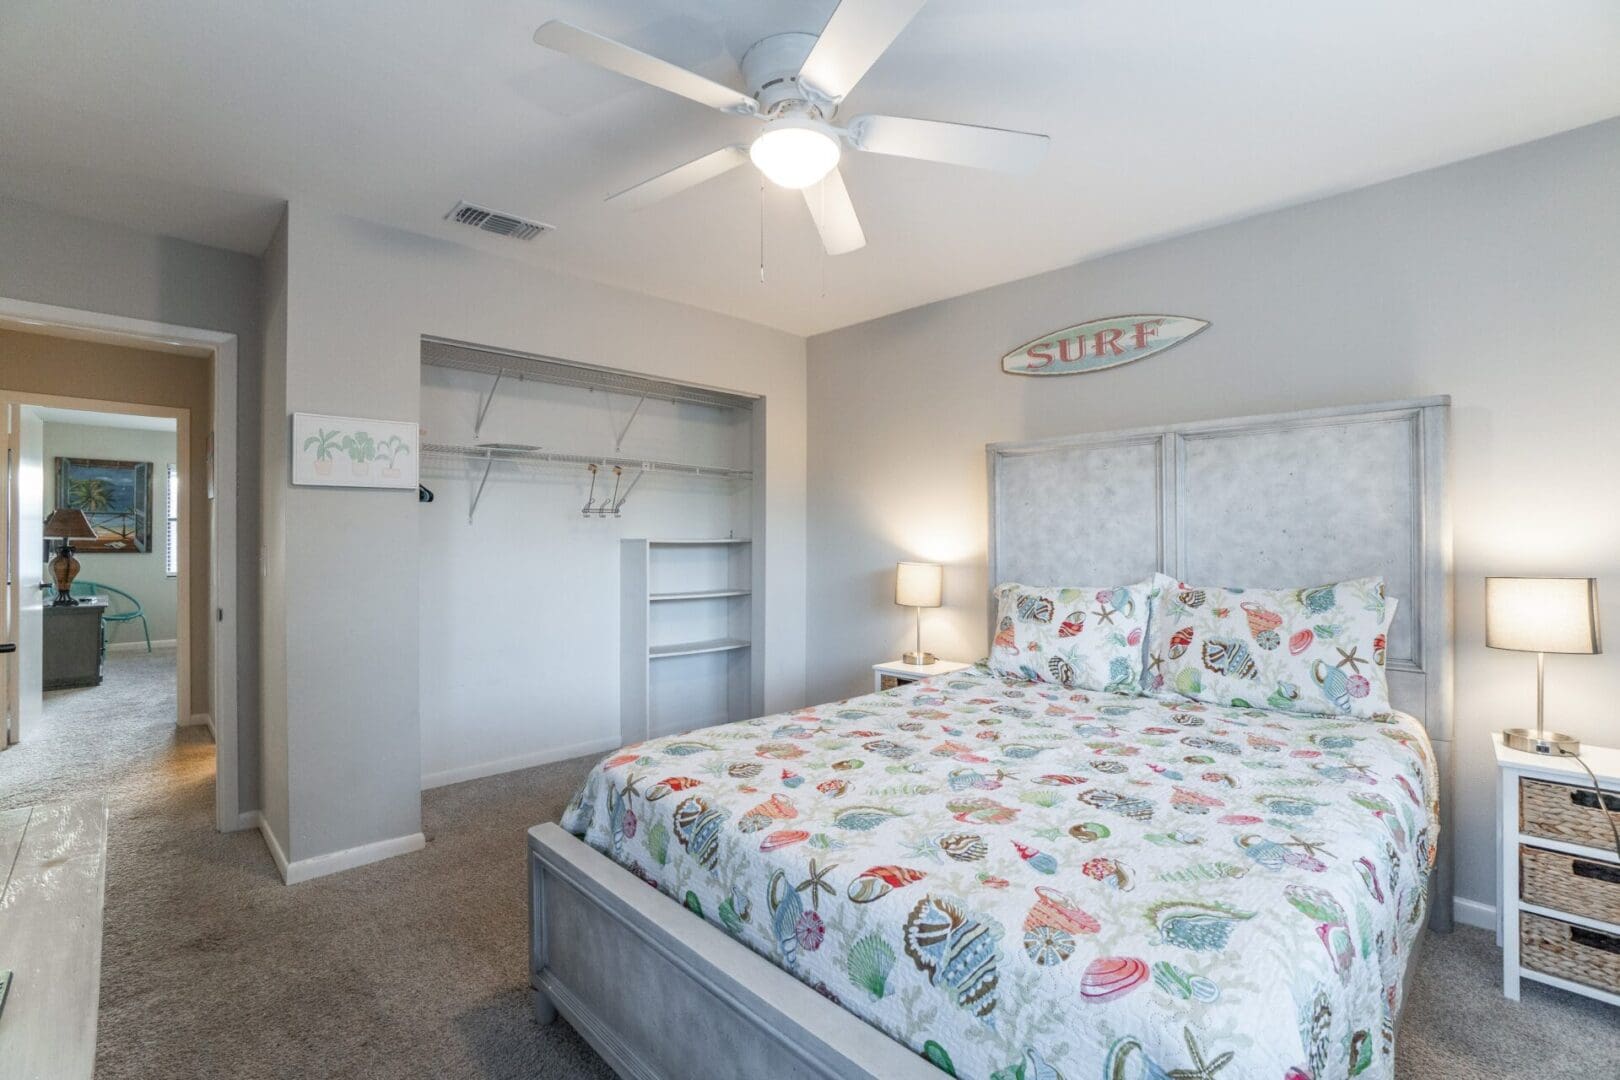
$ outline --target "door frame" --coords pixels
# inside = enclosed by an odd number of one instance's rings
[[[213,617],[206,630],[189,627],[189,604],[181,602],[180,633],[195,631],[199,643],[207,641],[213,663],[209,707],[216,747],[215,824],[221,832],[254,826],[257,813],[240,807],[240,758],[238,750],[237,606],[238,474],[237,402],[238,392],[238,340],[235,334],[27,301],[0,296],[0,325],[53,335],[170,351],[195,351],[212,359],[212,429],[214,436],[214,483],[216,495],[212,504],[210,588]],[[101,402],[93,406],[101,411],[160,413],[165,408]],[[179,436],[188,452],[176,456],[190,462],[185,427],[190,410],[168,409],[181,415]],[[189,676],[176,687],[182,710],[189,710]],[[179,599],[189,599],[187,566],[182,567]],[[38,404],[23,399],[40,395],[9,395],[25,404]],[[182,560],[189,560],[189,545],[182,544]],[[199,472],[206,471],[206,462],[196,464]]]

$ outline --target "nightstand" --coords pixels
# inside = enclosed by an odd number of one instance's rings
[[[1533,980],[1620,1006],[1620,864],[1612,834],[1586,771],[1571,758],[1521,752],[1504,746],[1499,732],[1492,735],[1499,772],[1498,838],[1501,870],[1498,891],[1498,942],[1503,948],[1503,993],[1511,1000],[1519,1000],[1521,979]],[[1607,813],[1620,822],[1620,749],[1585,746],[1581,757],[1597,776]]]
[[[938,661],[930,665],[914,665],[895,660],[873,665],[874,691],[881,691],[934,676],[948,674],[971,668],[973,664],[947,661]]]

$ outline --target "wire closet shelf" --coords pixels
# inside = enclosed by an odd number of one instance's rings
[[[649,398],[695,405],[735,409],[752,408],[755,398],[544,356],[491,349],[437,338],[422,338],[422,365],[486,374],[492,378],[488,393],[482,396],[473,427],[474,442],[466,444],[424,443],[421,448],[424,458],[482,462],[484,467],[469,507],[468,520],[471,524],[493,467],[498,462],[519,466],[584,467],[591,472],[591,488],[581,514],[587,517],[619,517],[626,499],[645,474],[654,473],[733,480],[752,480],[752,469],[622,456],[622,444],[645,401]],[[577,453],[515,443],[482,443],[476,441],[503,379],[508,377],[634,397],[638,401],[621,429],[615,429],[615,453],[610,455]],[[612,472],[612,491],[599,501],[596,497],[598,474],[604,469]],[[623,486],[625,470],[634,470],[628,486]]]
[[[427,457],[466,459],[480,461],[507,461],[521,464],[573,466],[588,466],[592,464],[608,468],[616,466],[650,472],[660,472],[732,479],[752,479],[752,471],[748,469],[624,457],[579,454],[495,445],[460,445],[425,443],[421,449]]]

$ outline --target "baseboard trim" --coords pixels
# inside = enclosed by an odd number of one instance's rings
[[[261,812],[256,810],[239,813],[233,831],[242,831],[258,828],[261,818]]]
[[[1466,898],[1453,896],[1453,910],[1455,922],[1472,927],[1494,931],[1497,924],[1497,911],[1495,906]]]
[[[452,769],[422,774],[421,785],[424,790],[483,778],[595,753],[605,753],[623,744],[616,735],[589,741]]]
[[[207,713],[194,713],[189,716],[187,721],[179,726],[206,726],[212,735],[214,732],[214,724],[211,714]]]
[[[145,639],[140,640],[109,642],[106,646],[107,652],[140,651],[146,651],[146,644]],[[152,640],[151,645],[153,650],[172,650],[177,648],[177,639],[165,639],[163,640]]]
[[[255,811],[252,814],[256,826],[267,846],[277,869],[284,882],[288,880],[288,861],[281,844],[275,835],[268,821],[261,812]]]
[[[238,816],[239,828],[257,828],[264,840],[284,884],[292,885],[422,849],[426,844],[426,837],[420,832],[295,861],[289,861],[282,846],[261,811],[248,811]]]
[[[282,871],[285,884],[292,885],[333,874],[385,859],[418,851],[426,846],[426,838],[422,832],[374,842],[286,863]]]

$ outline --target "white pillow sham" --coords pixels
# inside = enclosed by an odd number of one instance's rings
[[[997,586],[998,612],[988,663],[996,674],[1094,691],[1139,694],[1142,670],[1142,644],[1147,634],[1149,581],[1125,586],[1039,586],[1008,582]]]
[[[1391,711],[1385,667],[1388,633],[1398,601],[1387,597],[1383,578],[1363,578],[1298,589],[1256,589],[1192,586],[1159,574],[1155,579],[1147,661],[1142,686],[1147,693],[1171,693],[1202,702],[1331,716],[1375,717]]]

